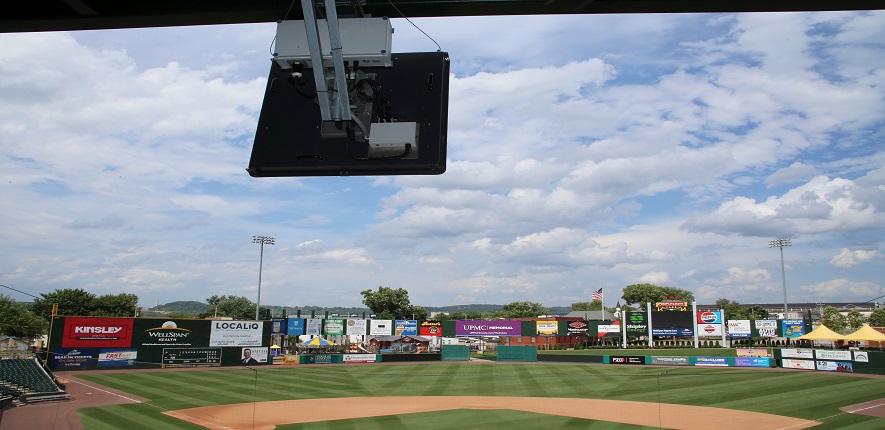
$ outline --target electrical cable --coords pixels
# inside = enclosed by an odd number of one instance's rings
[[[438,48],[437,52],[441,52],[441,48],[439,44],[429,35],[420,28],[415,24],[390,0],[387,2],[405,19],[413,26],[417,29],[432,41]]]

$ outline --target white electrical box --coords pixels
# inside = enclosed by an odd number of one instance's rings
[[[415,122],[391,122],[389,123],[372,123],[370,127],[369,150],[370,157],[401,157],[406,159],[418,157],[418,124]]]
[[[389,19],[385,18],[350,18],[338,20],[343,59],[350,62],[359,61],[360,67],[391,67],[392,26]],[[289,20],[278,23],[275,46],[276,55],[274,59],[282,68],[289,69],[293,63],[298,62],[309,68],[313,67],[310,57],[310,52],[306,34],[305,24],[304,20]],[[325,66],[330,68],[332,58],[331,53],[327,19],[317,20],[321,50]]]

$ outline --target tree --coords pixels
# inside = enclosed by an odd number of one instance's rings
[[[848,327],[853,330],[856,330],[862,327],[869,320],[862,314],[858,310],[853,310],[848,313],[846,318]]]
[[[379,319],[403,319],[410,318],[414,309],[410,303],[408,295],[408,291],[402,288],[394,289],[382,286],[379,286],[377,293],[370,288],[361,292],[363,299],[362,303],[368,307],[377,315]]]
[[[821,320],[822,324],[834,331],[839,332],[846,329],[848,325],[847,317],[839,312],[834,306],[827,306],[824,310]]]
[[[30,311],[23,305],[15,301],[8,296],[4,295],[0,295],[0,333],[10,336],[28,338],[32,338],[45,333],[49,324],[44,319]]]
[[[96,296],[82,289],[78,288],[76,289],[59,289],[50,293],[41,293],[41,298],[36,298],[32,306],[32,312],[49,321],[51,315],[52,304],[58,304],[58,308],[57,315],[64,316],[91,316],[94,309]]]
[[[870,315],[868,321],[869,325],[873,327],[885,327],[885,309],[875,309]]]
[[[763,307],[759,305],[755,305],[745,309],[748,319],[754,320],[767,319],[769,316],[768,311]]]
[[[602,309],[603,305],[601,300],[594,300],[590,302],[577,302],[571,304],[571,311],[598,311]]]
[[[135,312],[138,307],[138,296],[134,294],[128,294],[122,293],[115,295],[108,294],[96,297],[93,302],[93,309],[89,315],[94,316],[123,317],[131,316],[135,316]]]
[[[746,319],[743,310],[740,306],[740,304],[736,301],[723,298],[719,298],[715,303],[718,308],[723,310],[724,316],[723,316],[726,321],[733,320],[739,320]]]
[[[539,303],[526,301],[522,301],[520,302],[513,302],[503,306],[506,317],[511,318],[535,317],[541,315],[546,315],[550,310]]]
[[[209,309],[197,317],[204,318],[212,316],[226,317],[242,319],[254,319],[255,316],[256,304],[252,302],[248,298],[240,296],[226,295],[221,296],[213,295],[205,300],[209,305]]]
[[[677,297],[681,300],[690,303],[694,301],[693,293],[689,291],[672,287],[657,286],[652,284],[644,283],[629,285],[623,289],[622,297],[628,305],[633,304],[645,305],[645,303],[655,303],[661,301],[666,297]]]

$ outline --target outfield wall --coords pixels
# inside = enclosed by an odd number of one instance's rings
[[[248,321],[135,318],[83,317],[54,317],[49,338],[47,363],[52,370],[124,369],[141,368],[232,366],[239,365],[268,365],[273,362],[269,350],[272,326],[268,321]],[[245,362],[245,355],[250,355],[252,359]]]

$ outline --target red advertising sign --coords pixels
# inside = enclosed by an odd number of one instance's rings
[[[65,322],[61,348],[110,347],[130,347],[132,342],[133,318],[67,317]]]
[[[420,323],[419,332],[419,336],[435,337],[442,336],[442,326],[441,322],[435,321],[424,321]]]

